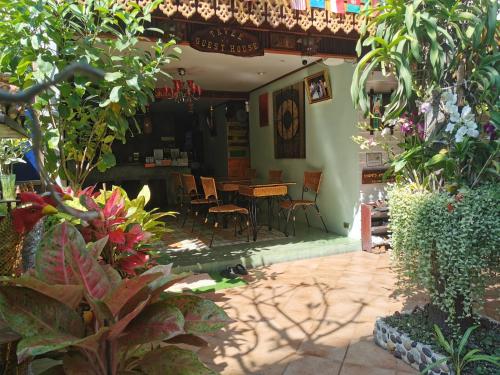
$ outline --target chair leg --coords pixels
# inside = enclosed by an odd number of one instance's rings
[[[295,224],[296,220],[296,216],[294,211],[293,218],[293,235],[295,238],[296,234],[296,226]]]
[[[234,236],[236,239],[237,235],[237,214],[235,214],[233,215],[234,229]]]
[[[292,212],[292,209],[289,209],[288,211],[286,220],[285,225],[284,232],[286,237],[287,235],[287,238],[289,234],[288,233],[288,226]]]
[[[185,214],[184,213],[184,218],[182,223],[182,227],[184,227],[186,223],[188,216],[191,211],[191,209],[187,208]]]
[[[250,242],[250,220],[247,214],[246,220],[247,218],[246,222],[247,228],[247,242]]]
[[[213,241],[214,239],[215,231],[218,226],[218,218],[217,214],[214,214],[214,225],[213,227],[211,239],[209,247],[212,248]]]
[[[304,206],[303,208],[304,212],[308,227],[310,228],[310,224],[307,213],[307,206]]]
[[[193,218],[192,228],[191,232],[193,233],[194,231],[196,220],[198,216],[199,212],[197,209],[194,213]]]
[[[317,213],[320,218],[323,225],[326,233],[328,233],[328,230],[324,221],[324,220],[321,215],[320,212],[318,205],[316,204],[315,206]]]

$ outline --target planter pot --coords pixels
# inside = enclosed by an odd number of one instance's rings
[[[9,174],[7,175],[0,175],[0,182],[2,190],[2,196],[4,200],[12,200],[16,198],[16,185],[15,187],[16,179],[16,175],[14,174]]]
[[[397,358],[402,360],[419,371],[423,371],[431,362],[436,362],[445,357],[441,354],[436,352],[428,345],[412,340],[409,336],[386,323],[383,318],[378,318],[375,324],[374,333],[374,339],[376,344],[392,353]],[[445,363],[436,365],[429,373],[431,375],[454,375],[454,371]]]

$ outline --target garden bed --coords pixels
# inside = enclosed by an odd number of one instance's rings
[[[427,308],[418,308],[411,313],[407,314],[397,313],[391,316],[377,319],[374,331],[374,336],[376,344],[389,351],[397,358],[401,359],[417,370],[422,371],[432,362],[438,362],[443,356],[443,351],[436,342],[432,325],[428,318]],[[480,327],[474,331],[469,340],[465,352],[474,349],[480,349],[484,354],[500,355],[500,323],[488,319],[482,318]],[[487,375],[498,374],[498,369],[484,362],[476,362],[473,367],[467,368],[463,375]],[[433,375],[442,375],[455,373],[445,364],[439,364],[429,373]]]

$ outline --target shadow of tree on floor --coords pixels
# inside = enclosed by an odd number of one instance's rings
[[[282,374],[287,367],[304,360],[300,356],[313,356],[325,359],[325,366],[331,366],[330,371],[324,374],[339,374],[350,342],[349,338],[356,326],[367,323],[367,319],[361,317],[368,304],[364,299],[354,299],[349,302],[356,304],[356,308],[343,315],[334,310],[342,305],[341,301],[332,302],[336,293],[345,292],[345,288],[332,286],[323,281],[315,279],[311,282],[290,283],[263,288],[263,282],[285,276],[285,272],[273,272],[268,266],[253,271],[248,279],[250,283],[240,292],[235,289],[229,292],[232,296],[236,296],[245,309],[235,310],[229,302],[231,298],[222,298],[217,293],[207,296],[221,305],[236,322],[230,325],[218,335],[206,338],[210,347],[200,349],[199,353],[202,360],[215,370],[220,372],[224,370],[231,374],[251,374],[255,375]],[[313,300],[298,310],[293,310],[297,302],[291,301],[304,293],[313,296]],[[346,340],[339,339],[337,345],[328,343],[328,339],[339,335]],[[257,364],[257,359],[261,360],[264,355],[269,363]],[[360,342],[370,340],[370,336],[360,336]],[[231,364],[226,361],[219,362],[221,358],[231,358]],[[373,350],[380,350],[373,345]]]

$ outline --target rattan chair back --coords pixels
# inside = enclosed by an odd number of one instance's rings
[[[184,191],[185,194],[191,197],[195,197],[199,195],[197,190],[195,178],[193,175],[189,174],[183,174],[182,177],[182,183]]]
[[[218,202],[218,198],[216,186],[215,179],[211,177],[200,177],[205,198],[206,199],[210,201]]]
[[[172,185],[176,193],[178,193],[182,191],[183,190],[183,186],[181,173],[177,172],[171,172],[170,175],[172,179]]]
[[[312,192],[316,194],[316,196],[319,192],[321,182],[322,178],[322,172],[320,171],[305,171],[304,174],[304,179],[303,192]]]

